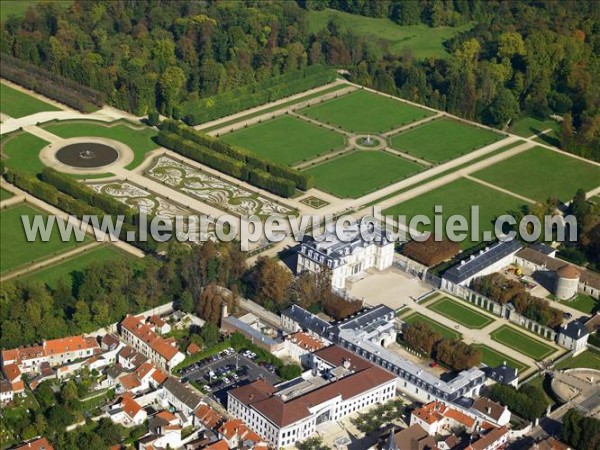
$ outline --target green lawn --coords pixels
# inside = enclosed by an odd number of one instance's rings
[[[483,344],[474,344],[473,346],[478,349],[482,352],[482,362],[490,367],[497,367],[506,362],[507,365],[518,370],[521,373],[528,369],[528,366],[516,360],[511,358],[504,354],[499,352],[494,349]]]
[[[317,92],[296,98],[296,99],[281,103],[277,105],[254,112],[249,113],[221,123],[220,124],[200,129],[204,132],[207,133],[211,131],[218,130],[237,123],[246,120],[271,112],[277,111],[284,108],[288,108],[300,103],[340,90],[350,87],[350,85],[343,83],[345,84],[337,84],[326,89],[323,89]]]
[[[121,122],[109,124],[105,124],[93,121],[65,121],[43,126],[47,131],[63,138],[86,137],[84,136],[97,137],[103,137],[119,141],[130,147],[134,153],[134,158],[131,164],[126,167],[130,169],[139,165],[144,159],[148,152],[159,147],[151,138],[157,135],[157,131],[151,128],[141,126],[131,125]]]
[[[431,319],[419,313],[415,313],[408,316],[402,320],[407,323],[411,324],[418,321],[426,323],[430,325],[434,331],[439,332],[444,338],[453,339],[462,339],[462,334]]]
[[[479,206],[479,240],[471,240],[470,227],[466,238],[461,244],[462,248],[467,248],[483,239],[483,232],[494,230],[494,221],[498,216],[519,210],[523,202],[509,195],[504,194],[473,181],[466,179],[459,179],[416,197],[395,205],[383,211],[383,215],[405,215],[407,225],[413,217],[420,214],[426,215],[433,222],[435,205],[444,206],[441,215],[444,221],[452,215],[461,215],[471,222],[471,206]],[[429,231],[433,230],[433,225],[422,225],[417,227],[419,231]]]
[[[555,119],[548,119],[542,120],[535,117],[527,116],[519,119],[512,123],[510,127],[510,132],[520,136],[528,138],[547,129],[551,129],[557,132],[560,130],[560,125]]]
[[[391,139],[392,147],[420,158],[434,162],[444,162],[455,158],[491,144],[505,138],[503,135],[472,125],[448,118],[441,118],[424,124],[396,135]]]
[[[271,161],[290,165],[314,158],[319,155],[344,146],[345,142],[343,135],[330,130],[312,124],[292,116],[282,116],[275,119],[259,124],[222,136],[222,140],[232,144],[247,148],[257,154]]]
[[[395,54],[401,54],[406,48],[418,59],[431,57],[443,58],[449,55],[442,43],[459,33],[466,31],[472,27],[468,24],[458,27],[440,27],[432,28],[423,24],[407,26],[401,26],[387,18],[373,18],[352,14],[330,9],[326,9],[322,11],[309,10],[309,29],[312,33],[316,33],[327,27],[329,20],[336,16],[341,23],[343,29],[350,31],[354,34],[368,38],[371,42],[380,40],[389,46],[389,51]]]
[[[552,347],[537,339],[533,338],[517,329],[508,325],[504,325],[491,333],[490,337],[494,340],[503,344],[519,352],[536,360],[541,360],[555,352],[556,350]]]
[[[45,166],[39,158],[39,151],[50,143],[29,133],[25,132],[17,132],[6,138],[2,139],[2,153],[7,157],[5,161],[7,168],[31,174],[36,174],[41,172]]]
[[[591,314],[595,312],[599,306],[600,302],[592,297],[582,294],[578,294],[576,298],[572,300],[560,300],[560,303],[570,307],[578,310],[587,314]]]
[[[600,370],[600,353],[592,350],[586,350],[572,358],[565,359],[556,365],[556,369],[583,368],[589,368],[593,369]]]
[[[510,128],[510,132],[525,137],[529,137],[546,130],[550,129],[553,130],[540,136],[534,140],[546,143],[550,145],[559,146],[560,144],[559,138],[560,128],[560,123],[553,119],[548,119],[542,120],[534,117],[526,116],[514,122]]]
[[[476,311],[471,308],[461,304],[457,301],[453,300],[448,297],[444,297],[427,306],[427,308],[440,314],[470,329],[481,329],[494,321],[495,319]]]
[[[316,187],[339,197],[357,198],[375,190],[379,189],[419,172],[422,166],[392,154],[381,151],[368,150],[364,151],[356,150],[342,156],[312,167],[306,171],[314,176]]]
[[[18,204],[2,210],[0,213],[0,273],[17,268],[44,258],[54,256],[77,245],[82,244],[73,240],[66,242],[61,241],[59,232],[56,226],[53,227],[51,236],[49,242],[43,242],[39,236],[32,242],[27,241],[21,218],[22,214],[31,217],[35,215],[41,215],[47,218],[46,214],[26,204]]]
[[[531,149],[474,173],[473,176],[508,190],[537,201],[544,201],[550,196],[554,196],[565,202],[571,200],[577,190],[581,188],[588,191],[600,186],[600,167],[558,152],[541,147],[535,147]]]
[[[13,118],[19,118],[43,111],[57,111],[60,109],[39,99],[14,89],[3,83],[0,83],[0,93],[1,103],[0,108],[2,112]]]
[[[13,197],[13,194],[10,192],[2,188],[0,188],[0,201],[3,201],[12,197]]]
[[[32,281],[45,283],[51,287],[55,287],[58,281],[62,278],[68,277],[72,279],[79,273],[82,273],[93,264],[100,263],[115,259],[133,259],[133,256],[125,253],[112,245],[101,245],[52,265],[21,277],[22,280]]]
[[[403,125],[431,116],[434,112],[416,107],[391,98],[363,90],[359,90],[336,99],[331,100],[301,110],[300,113],[324,123],[328,123],[353,133],[382,133]]]

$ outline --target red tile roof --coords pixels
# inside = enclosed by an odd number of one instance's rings
[[[491,431],[475,442],[468,446],[465,450],[483,450],[489,447],[490,445],[495,443],[508,433],[508,429],[505,427],[499,427],[501,428],[496,428]]]
[[[431,425],[432,424],[442,420],[446,417],[465,425],[467,428],[471,428],[475,424],[475,420],[471,417],[453,408],[447,406],[440,402],[434,401],[412,411],[412,415],[414,415],[420,419]]]
[[[64,338],[45,341],[43,345],[46,355],[50,356],[62,354],[68,352],[73,352],[83,350],[99,348],[95,338],[85,338],[82,336],[72,336]]]
[[[204,450],[229,450],[229,446],[225,440],[220,440],[206,447],[204,447]]]
[[[157,315],[153,315],[148,318],[148,322],[149,322],[156,326],[160,328],[166,324],[166,322]]]
[[[119,378],[119,383],[125,390],[129,391],[136,388],[141,386],[141,384],[138,376],[134,373],[129,373]]]
[[[197,353],[201,351],[201,349],[198,345],[194,343],[190,343],[187,348],[186,350],[189,355]]]
[[[159,369],[158,369],[154,372],[153,372],[151,376],[154,381],[159,385],[163,383],[167,380],[168,376],[168,375],[163,372]]]
[[[178,420],[176,416],[172,413],[168,411],[164,410],[163,410],[156,414],[156,417],[158,417],[164,420],[169,424],[173,423],[178,422]]]
[[[332,347],[314,353],[338,367],[345,360],[352,356],[351,367],[358,371],[307,393],[291,399],[287,402],[274,394],[275,388],[267,383],[259,380],[240,388],[230,391],[230,394],[243,403],[255,409],[281,428],[296,422],[310,415],[309,408],[323,403],[338,396],[345,400],[352,398],[373,388],[396,379],[394,375],[343,349],[334,346],[334,350],[330,350]]]
[[[303,332],[297,332],[290,335],[286,336],[286,340],[289,340],[300,347],[306,350],[313,352],[323,349],[325,345],[322,341],[318,340]]]
[[[178,353],[178,349],[170,343],[175,341],[169,341],[157,335],[154,330],[152,325],[143,322],[141,317],[139,317],[128,315],[121,323],[121,327],[129,331],[140,340],[144,342],[160,355],[168,361],[169,361]]]
[[[20,377],[21,376],[21,372],[18,366],[19,365],[12,363],[14,364],[9,364],[4,366],[2,369],[3,372],[9,381],[13,381]]]
[[[141,407],[134,399],[129,396],[124,396],[121,402],[121,405],[125,413],[132,419],[141,411]]]
[[[153,363],[149,362],[145,362],[145,363],[138,367],[135,371],[135,372],[141,380],[142,379],[149,373],[156,369],[155,365]]]
[[[46,438],[42,437],[40,438],[36,438],[24,443],[20,446],[15,448],[15,450],[54,450],[53,446],[48,442]]]
[[[217,427],[219,423],[223,420],[223,417],[213,409],[207,405],[201,405],[194,413],[195,415],[205,427],[209,429],[213,429]]]

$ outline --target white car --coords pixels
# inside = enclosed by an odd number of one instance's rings
[[[211,392],[211,390],[210,386],[206,385],[204,385],[203,388],[206,392]]]

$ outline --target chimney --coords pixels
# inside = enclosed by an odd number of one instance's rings
[[[226,302],[222,302],[221,309],[221,319],[227,318],[228,316],[228,309],[227,304]]]

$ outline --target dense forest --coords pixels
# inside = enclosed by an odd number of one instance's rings
[[[600,161],[600,18],[600,2],[440,0],[402,1],[326,0],[217,2],[213,1],[76,1],[68,9],[49,2],[28,9],[24,18],[10,17],[2,26],[1,51],[104,93],[109,104],[141,115],[158,108],[163,114],[178,115],[181,101],[190,104],[240,86],[255,84],[318,63],[349,69],[350,80],[501,128],[524,113],[546,119],[552,113],[563,117],[560,139],[562,148]],[[392,19],[400,25],[425,24],[432,27],[472,24],[471,28],[446,42],[450,58],[417,60],[408,48],[402,55],[391,55],[383,42],[356,34],[339,20],[331,20],[325,29],[311,34],[308,25],[308,10],[328,7],[355,14]]]

